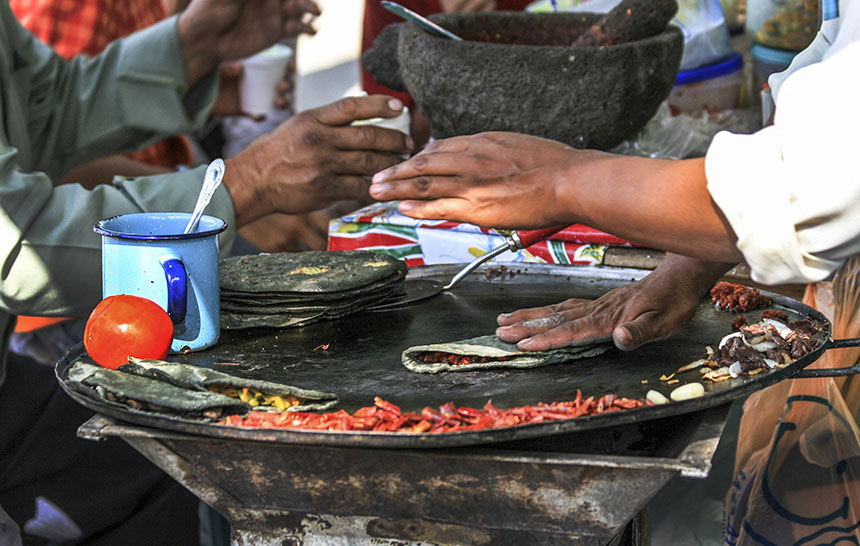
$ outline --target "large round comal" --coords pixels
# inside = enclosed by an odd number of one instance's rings
[[[598,14],[497,12],[480,14],[437,14],[431,20],[464,38],[464,42],[434,37],[407,23],[389,25],[361,60],[379,84],[410,93],[430,122],[432,135],[437,139],[489,131],[511,131],[553,139],[578,148],[607,149],[637,135],[672,89],[683,49],[683,35],[679,29],[671,26],[654,36],[640,40],[603,47],[572,47],[573,40],[599,18]]]

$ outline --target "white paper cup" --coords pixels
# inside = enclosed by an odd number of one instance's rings
[[[385,128],[397,130],[410,137],[411,119],[408,107],[404,107],[401,114],[393,118],[376,118],[354,121],[351,125],[355,126],[370,125]],[[408,159],[408,155],[402,155],[402,159]]]
[[[409,136],[410,132],[411,117],[410,116],[408,107],[404,107],[401,114],[392,118],[375,118],[355,121],[351,124],[355,126],[368,125],[398,130]]]
[[[293,49],[283,44],[276,44],[271,47],[243,60],[243,73],[240,83],[240,92],[241,104],[243,111],[250,114],[272,116],[279,111],[275,105],[276,87],[279,80],[283,79],[289,62],[293,55]]]

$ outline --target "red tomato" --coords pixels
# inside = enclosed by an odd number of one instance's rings
[[[128,362],[128,356],[149,359],[162,359],[167,355],[173,336],[173,324],[168,314],[158,305],[152,301],[141,297],[129,295],[114,295],[106,298],[99,303],[88,318],[84,334],[84,345],[89,356],[103,367],[114,369]]]

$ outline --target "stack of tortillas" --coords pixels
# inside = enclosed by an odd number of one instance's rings
[[[402,295],[407,268],[404,262],[390,256],[370,251],[309,251],[307,252],[247,255],[222,260],[220,266],[221,308],[221,327],[227,329],[237,329],[259,327],[283,327],[300,326],[321,320],[335,319],[367,308]]]

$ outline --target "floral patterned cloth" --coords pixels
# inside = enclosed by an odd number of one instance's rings
[[[410,266],[470,262],[504,243],[505,232],[464,223],[435,220],[419,220],[405,216],[396,210],[396,202],[374,204],[332,221],[329,228],[328,250],[347,250],[362,249],[379,251],[404,260]],[[586,226],[572,225],[551,238],[515,253],[505,252],[495,259],[500,262],[526,262],[583,265],[600,265],[608,246],[632,246],[630,242]]]

